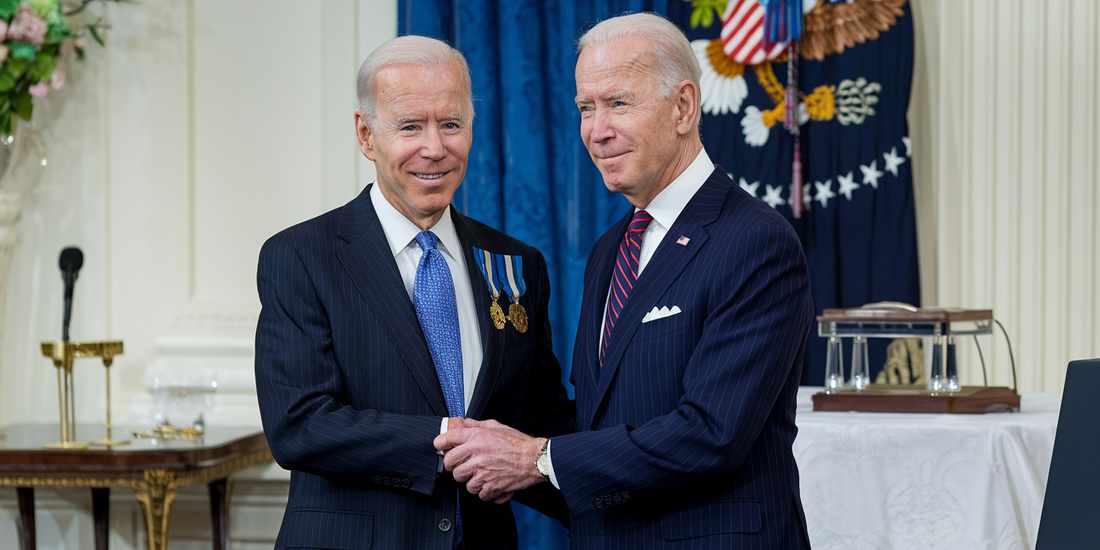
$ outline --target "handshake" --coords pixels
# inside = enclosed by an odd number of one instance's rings
[[[510,500],[515,492],[547,480],[536,468],[535,462],[546,442],[546,438],[534,438],[494,420],[481,421],[456,417],[451,417],[448,422],[447,431],[434,439],[435,448],[444,453],[444,467],[452,472],[456,481],[466,483],[468,492],[479,496],[482,500],[502,504]]]

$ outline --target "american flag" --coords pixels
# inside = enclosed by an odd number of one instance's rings
[[[730,0],[723,16],[723,24],[721,32],[721,38],[723,42],[723,51],[736,62],[747,65],[754,65],[777,57],[786,49],[787,41],[767,45],[764,40],[765,7],[757,0]]]

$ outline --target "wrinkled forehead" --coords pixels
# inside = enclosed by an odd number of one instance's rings
[[[634,88],[638,91],[654,88],[658,82],[658,78],[654,53],[648,50],[637,39],[620,39],[611,42],[586,46],[579,55],[575,73],[578,96],[602,92],[605,88],[624,87]]]
[[[472,116],[472,103],[469,86],[464,73],[455,62],[443,65],[392,64],[379,68],[373,83],[375,96],[379,109],[383,111],[401,110],[402,106],[412,103],[422,106],[436,106],[443,110],[455,110],[467,117]]]

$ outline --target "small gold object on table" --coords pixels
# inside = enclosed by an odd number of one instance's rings
[[[60,430],[61,441],[43,444],[47,448],[72,449],[87,449],[90,443],[75,441],[75,389],[73,385],[73,360],[77,358],[100,357],[104,365],[106,374],[106,439],[90,442],[95,445],[109,446],[128,444],[128,440],[113,440],[111,433],[110,398],[110,382],[109,369],[115,355],[123,354],[123,341],[113,341],[75,342],[60,341],[42,342],[41,347],[43,355],[52,359],[54,365],[57,369],[59,398]]]

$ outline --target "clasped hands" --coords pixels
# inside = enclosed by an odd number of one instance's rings
[[[494,420],[481,421],[454,417],[449,419],[446,433],[440,435],[433,440],[435,448],[444,452],[444,467],[452,473],[457,481],[466,483],[469,492],[479,496],[482,500],[502,504],[510,500],[515,492],[546,480],[534,466],[546,438],[534,438]]]

